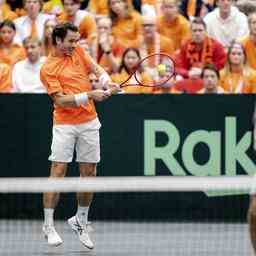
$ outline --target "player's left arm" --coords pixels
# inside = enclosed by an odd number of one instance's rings
[[[90,73],[94,73],[97,77],[99,79],[99,83],[102,89],[110,89],[114,87],[118,87],[118,85],[112,81],[109,75],[100,65],[96,63],[92,57],[88,54],[86,54],[86,63],[88,64],[88,68],[90,72]]]

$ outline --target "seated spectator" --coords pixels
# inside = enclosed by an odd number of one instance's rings
[[[240,43],[233,42],[228,50],[228,55],[226,63],[224,68],[220,72],[220,84],[223,89],[227,92],[236,94],[243,93],[256,93],[256,71],[255,71],[246,65],[246,58],[245,51],[243,47]]]
[[[131,5],[129,4],[128,0],[109,0],[109,10],[110,16],[112,23],[112,33],[115,38],[124,48],[131,47],[139,47],[141,36],[141,32],[142,24],[141,15],[133,9]]]
[[[0,63],[0,93],[10,93],[12,89],[11,82],[11,70],[10,66],[4,63]]]
[[[241,42],[244,48],[245,49],[247,62],[250,67],[254,69],[256,69],[256,12],[249,14],[248,20],[250,33],[248,36],[247,36],[241,39]]]
[[[17,18],[18,17],[16,13],[11,10],[8,4],[7,4],[5,0],[2,0],[0,3],[0,22],[1,22],[7,19],[9,20],[13,20]]]
[[[203,86],[204,88],[197,93],[204,94],[220,94],[225,93],[225,92],[222,87],[219,86],[219,81],[220,77],[219,72],[213,65],[209,64],[205,66],[202,71],[201,77],[203,81]]]
[[[215,7],[215,0],[181,0],[180,5],[180,13],[188,19],[191,20],[195,17],[203,17],[208,13],[212,11]]]
[[[99,17],[97,24],[97,28],[98,34],[97,39],[94,43],[92,47],[92,52],[93,56],[97,63],[98,63],[110,74],[118,71],[118,66],[119,68],[121,58],[124,51],[124,49],[122,45],[115,39],[111,33],[111,19],[107,17],[101,17],[100,19]]]
[[[81,38],[88,40],[88,42],[95,39],[96,35],[97,35],[96,28],[96,23],[94,17],[88,12],[84,10],[80,10],[81,3],[80,0],[61,0],[63,1],[64,11],[62,14],[57,17],[59,22],[67,22],[67,21],[72,23],[79,28],[79,32],[81,36]]]
[[[183,41],[189,38],[190,36],[190,25],[186,18],[179,14],[178,12],[178,8],[179,0],[163,0],[162,3],[161,7],[162,15],[158,18],[157,25],[158,30],[160,34],[167,37],[173,41],[175,50],[179,49]]]
[[[88,76],[89,80],[90,85],[91,83],[92,89],[93,90],[98,89],[102,89],[102,87],[99,82],[99,80],[95,74],[94,73],[90,73]]]
[[[174,45],[173,41],[169,38],[160,34],[157,32],[156,21],[155,17],[148,16],[144,16],[143,19],[143,41],[140,46],[140,51],[143,59],[145,56],[155,53],[165,53],[171,56],[174,52]]]
[[[46,59],[46,57],[41,57],[41,42],[36,38],[29,37],[24,40],[23,44],[26,51],[27,58],[26,59],[15,64],[12,73],[12,78],[13,92],[18,93],[46,93],[46,90],[42,83],[40,79],[40,69],[42,65]]]
[[[52,33],[53,29],[57,24],[57,20],[53,19],[49,19],[48,21],[47,19],[44,25],[44,32],[42,42],[42,56],[48,56],[50,53],[53,47],[52,40]]]
[[[16,28],[16,34],[15,39],[14,39],[16,43],[22,44],[23,40],[29,36],[34,37],[38,37],[40,41],[41,40],[42,40],[44,28],[45,21],[49,19],[53,19],[55,17],[53,16],[48,14],[44,14],[40,12],[43,3],[42,0],[24,0],[24,8],[26,11],[27,15],[18,18],[14,20],[14,21]]]
[[[4,20],[0,25],[0,63],[4,63],[8,64],[12,68],[13,65],[17,62],[24,59],[26,56],[25,51],[23,47],[15,43],[14,44],[14,39],[16,31],[15,25],[14,25],[13,21],[8,20]]]
[[[248,35],[249,31],[248,26],[247,19],[246,15],[239,11],[237,7],[233,6],[233,0],[217,0],[218,8],[206,15],[204,19],[207,26],[207,31],[209,36],[219,41],[223,45],[227,48],[233,40],[236,40],[241,37]]]
[[[226,59],[226,55],[224,47],[217,41],[209,37],[206,32],[206,26],[202,18],[196,17],[191,23],[191,27],[192,35],[191,39],[187,40],[182,46],[179,53],[175,56],[176,66],[176,72],[185,78],[200,78],[202,69],[206,64],[212,64],[219,70],[224,67]]]
[[[137,48],[127,48],[123,54],[120,67],[119,66],[119,71],[117,74],[113,74],[111,77],[113,82],[120,84],[123,82],[125,82],[134,71],[137,65],[141,58],[139,51]],[[127,84],[130,84],[134,86],[128,86],[123,88],[124,93],[150,93],[152,88],[148,87],[144,87],[139,85],[135,85],[138,84],[138,83],[133,76],[129,81],[128,79]],[[149,77],[141,69],[140,74],[140,80],[143,84],[147,84],[150,80],[151,81]]]

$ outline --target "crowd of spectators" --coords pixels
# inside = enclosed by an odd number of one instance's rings
[[[108,72],[114,82],[120,83],[126,80],[133,71],[137,63],[146,56],[153,53],[165,53],[171,56],[175,63],[175,74],[166,86],[158,87],[131,86],[124,89],[124,93],[236,93],[256,93],[256,4],[250,0],[132,0],[91,0],[82,2],[78,0],[50,0],[46,2],[39,0],[26,0],[22,2],[15,0],[1,0],[0,8],[0,93],[46,93],[45,89],[40,80],[40,68],[53,48],[51,34],[55,25],[62,22],[71,22],[78,27],[81,36],[79,45],[88,53]],[[96,74],[89,74],[88,79],[94,89],[99,86]],[[146,84],[151,77],[143,68],[140,75],[142,81]],[[130,84],[135,83],[131,78]]]

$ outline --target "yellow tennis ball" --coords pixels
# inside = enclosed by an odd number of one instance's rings
[[[166,65],[162,64],[160,64],[157,66],[157,70],[160,76],[161,76],[165,75],[166,71]]]

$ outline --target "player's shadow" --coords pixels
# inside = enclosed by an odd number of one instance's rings
[[[72,251],[58,252],[44,252],[43,255],[48,256],[96,256],[96,252],[90,251],[74,250],[70,250]],[[42,255],[41,253],[40,255]]]

